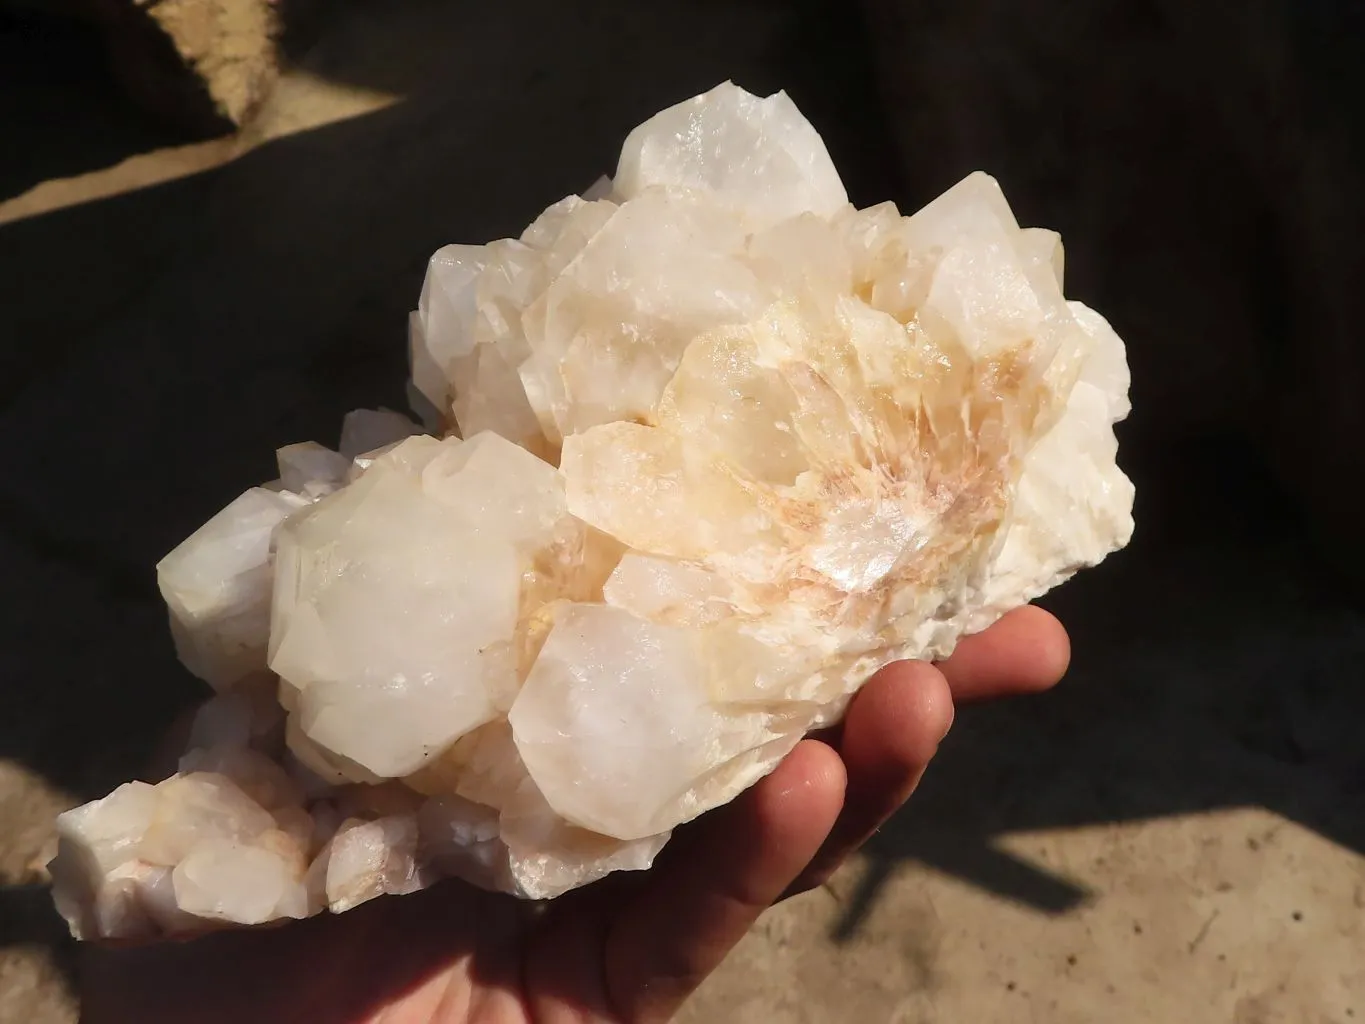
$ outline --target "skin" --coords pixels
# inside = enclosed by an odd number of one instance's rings
[[[963,641],[952,657],[939,665],[904,662],[884,668],[859,693],[838,730],[802,742],[774,772],[735,801],[680,829],[650,872],[619,874],[541,907],[450,882],[412,896],[379,899],[339,916],[325,915],[279,928],[219,933],[191,941],[122,949],[90,947],[83,962],[83,1023],[88,1024],[298,1024],[662,1024],[719,964],[768,906],[820,884],[911,795],[952,724],[955,703],[1043,691],[1059,681],[1069,662],[1069,639],[1059,622],[1044,610],[1030,607],[1012,612],[988,631]]]

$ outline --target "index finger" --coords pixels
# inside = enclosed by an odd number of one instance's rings
[[[984,632],[963,638],[952,655],[937,666],[947,678],[955,701],[967,701],[1038,692],[1051,688],[1063,677],[1070,663],[1070,641],[1062,624],[1050,613],[1031,604],[1009,612]]]

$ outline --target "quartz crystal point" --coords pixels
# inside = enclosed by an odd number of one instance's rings
[[[352,413],[337,451],[306,443],[279,451],[279,481],[247,491],[164,559],[158,570],[181,660],[219,693],[200,713],[177,775],[156,785],[136,782],[62,816],[54,877],[58,904],[80,937],[139,936],[307,916],[453,876],[527,897],[548,898],[616,870],[647,868],[675,827],[731,799],[770,770],[808,730],[834,722],[867,676],[892,659],[944,657],[957,642],[1128,542],[1134,488],[1116,466],[1114,424],[1128,413],[1125,347],[1101,316],[1063,296],[1061,239],[1049,231],[1020,228],[994,179],[976,173],[909,218],[890,204],[855,210],[817,133],[783,93],[762,100],[728,84],[660,113],[628,136],[614,177],[551,206],[519,238],[438,250],[410,322],[412,395],[430,433],[395,413]]]

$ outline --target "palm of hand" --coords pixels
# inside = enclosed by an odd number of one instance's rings
[[[658,1024],[668,1019],[771,903],[818,884],[911,794],[951,723],[954,701],[1042,690],[1059,680],[1069,659],[1066,633],[1048,613],[1030,607],[1011,614],[986,633],[964,640],[952,658],[938,668],[909,662],[887,667],[859,693],[838,731],[800,744],[777,770],[736,801],[680,830],[649,873],[618,875],[540,907],[452,882],[402,899],[381,899],[338,917],[325,916],[281,928],[217,934],[192,942],[123,949],[90,949],[84,967],[82,1020],[90,1024],[240,1024]]]

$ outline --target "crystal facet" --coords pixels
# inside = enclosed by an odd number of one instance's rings
[[[733,798],[774,767],[809,730],[835,722],[867,676],[893,659],[945,657],[958,641],[1128,543],[1134,489],[1117,467],[1114,424],[1128,413],[1125,347],[1101,316],[1064,296],[1062,242],[1052,231],[1020,228],[994,179],[975,173],[915,214],[851,206],[819,135],[783,93],[762,100],[728,84],[656,115],[628,136],[615,176],[551,206],[519,238],[438,250],[409,325],[413,404],[432,432],[391,411],[348,415],[337,452],[309,442],[280,449],[278,481],[246,492],[163,560],[158,573],[182,661],[219,692],[199,713],[177,775],[156,785],[136,782],[62,816],[54,876],[58,905],[80,937],[151,935],[341,911],[378,895],[408,893],[446,875],[531,898],[548,898],[617,870],[645,870],[676,827]]]

